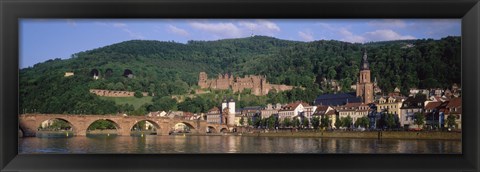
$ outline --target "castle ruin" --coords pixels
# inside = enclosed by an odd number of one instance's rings
[[[265,76],[249,75],[242,78],[237,76],[238,77],[228,74],[219,74],[216,79],[208,79],[208,75],[204,72],[200,72],[199,77],[198,85],[202,88],[209,88],[222,90],[226,90],[231,88],[234,92],[241,92],[246,89],[251,89],[251,93],[258,96],[265,95],[271,90],[275,89],[277,91],[285,91],[293,89],[293,86],[272,84],[268,83]]]

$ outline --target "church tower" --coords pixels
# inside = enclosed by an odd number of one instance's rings
[[[364,50],[364,54],[362,59],[361,61],[360,68],[359,77],[357,81],[357,88],[356,93],[357,97],[361,97],[362,98],[362,102],[366,104],[373,103],[373,83],[371,83],[371,78],[368,60],[367,58],[367,54],[366,50]]]

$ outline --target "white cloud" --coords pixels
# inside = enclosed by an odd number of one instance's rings
[[[129,34],[129,36],[135,39],[145,39],[145,37],[140,33],[131,31],[130,29],[124,28],[122,30],[127,33]]]
[[[303,40],[308,42],[313,41],[314,41],[313,33],[309,31],[304,31],[306,32],[299,31],[298,34]]]
[[[359,35],[356,35],[349,31],[348,29],[344,28],[340,28],[339,30],[338,28],[338,32],[342,37],[341,41],[342,40],[343,41],[356,43],[360,43],[365,42],[365,38]]]
[[[189,24],[192,28],[208,32],[217,36],[224,37],[241,37],[242,35],[240,29],[232,23],[216,23],[196,22],[190,22]]]
[[[330,24],[324,23],[320,23],[322,22],[314,24],[317,25],[321,27],[322,29],[327,30],[336,30],[335,27]]]
[[[248,35],[248,33],[257,35],[261,35],[274,36],[275,34],[276,33],[281,31],[280,27],[276,24],[275,23],[268,20],[258,19],[260,20],[250,21],[242,21],[238,22],[238,25],[242,31],[242,34],[247,35]]]
[[[172,33],[182,36],[184,36],[184,37],[189,35],[189,33],[184,29],[179,28],[172,25],[168,25],[168,26],[167,30]]]
[[[111,24],[112,27],[117,28],[124,32],[128,33],[129,36],[134,39],[145,39],[145,38],[141,33],[137,32],[135,32],[129,29],[127,24],[123,23],[115,23]],[[98,23],[101,24],[102,26],[102,23]]]
[[[401,35],[397,33],[392,30],[382,29],[384,30],[377,30],[370,32],[366,32],[364,35],[364,37],[368,39],[370,41],[377,41],[394,40],[401,40],[412,39],[416,39],[415,37],[408,35]]]
[[[357,35],[349,31],[348,29],[344,28],[340,28],[338,31],[339,35],[343,38],[340,39],[343,41],[355,43],[361,43],[375,41],[383,41],[396,40],[400,40],[417,39],[413,36],[409,35],[401,35],[398,33],[392,30],[386,29],[377,30],[369,32],[366,32],[360,35]]]
[[[193,21],[188,24],[194,29],[210,33],[214,39],[247,37],[252,34],[257,35],[262,35],[273,36],[277,33],[281,31],[279,26],[273,22],[266,20],[259,19],[254,21],[248,20],[250,21],[243,20],[231,22],[219,22],[213,23],[206,21]]]

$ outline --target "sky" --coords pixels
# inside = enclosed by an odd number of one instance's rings
[[[66,59],[70,58],[72,54],[130,40],[147,40],[170,41],[185,43],[190,40],[213,40],[248,37],[254,35],[272,36],[281,39],[308,42],[318,40],[336,40],[355,43],[362,43],[376,41],[419,39],[438,39],[448,36],[461,36],[461,19],[455,19],[20,19],[20,68],[26,68],[38,63],[57,58]]]

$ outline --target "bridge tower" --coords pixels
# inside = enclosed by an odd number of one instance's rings
[[[228,117],[228,124],[226,125],[230,126],[234,126],[235,124],[235,102],[233,98],[232,97],[228,103],[229,112]]]

